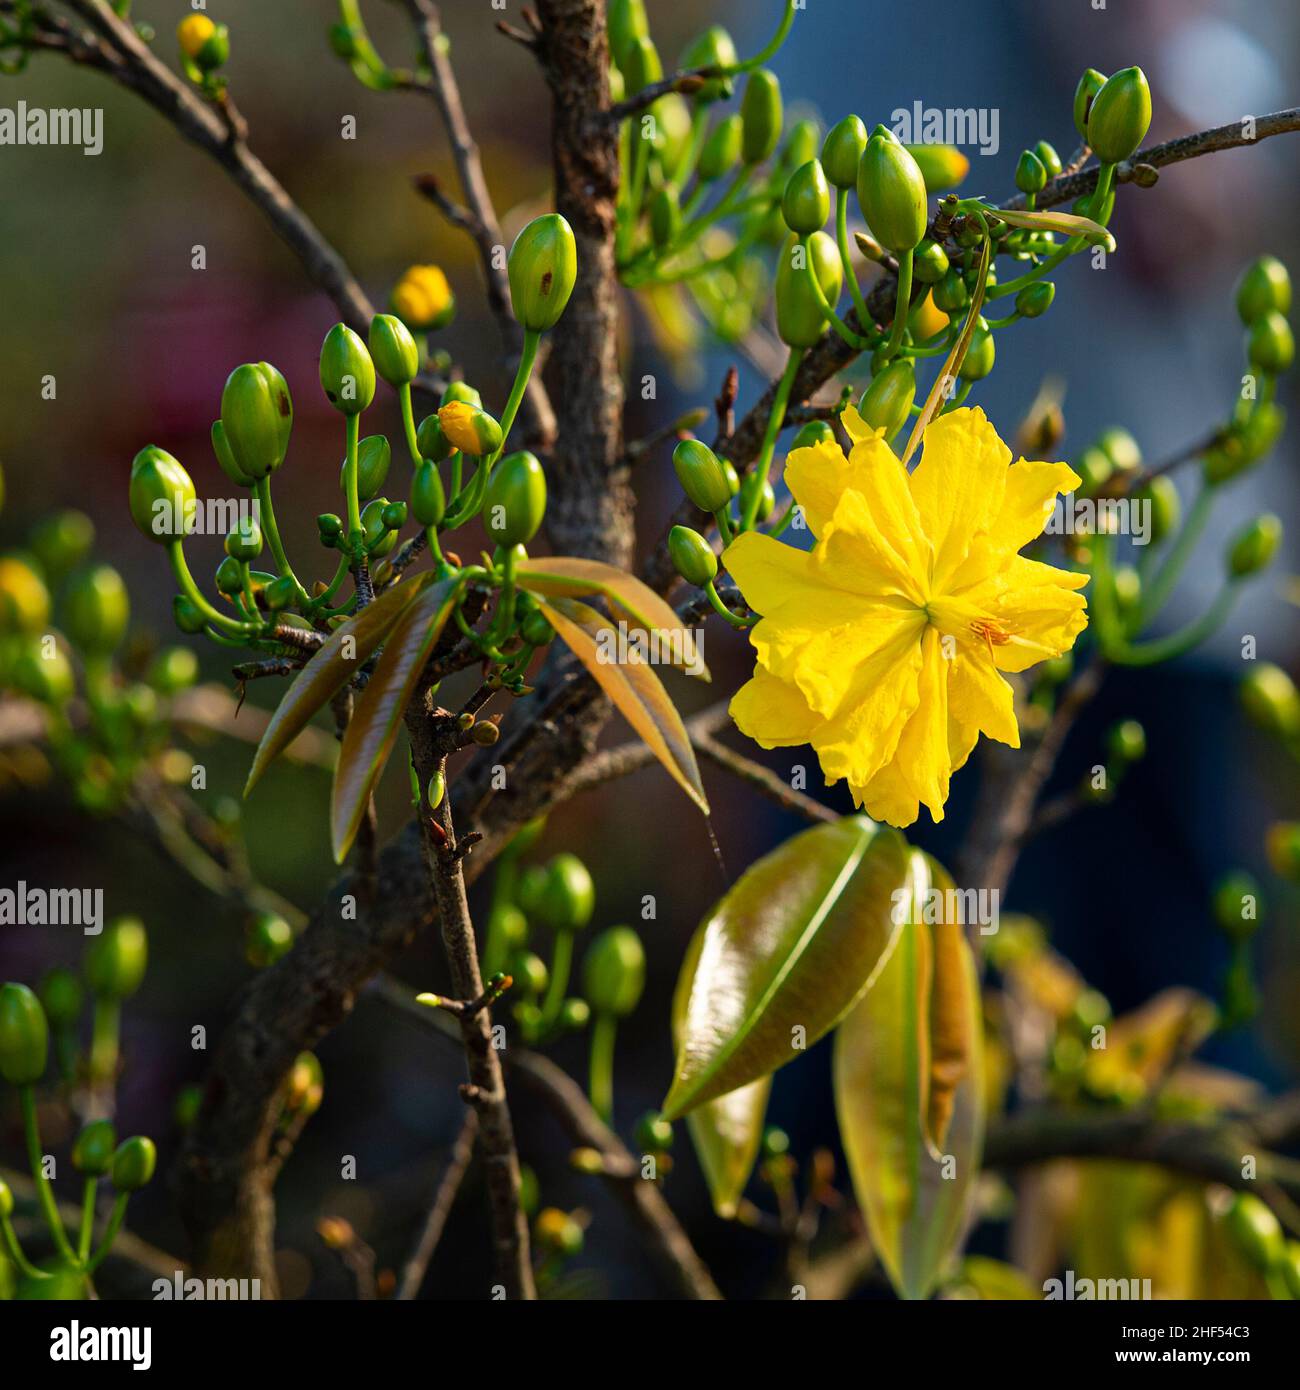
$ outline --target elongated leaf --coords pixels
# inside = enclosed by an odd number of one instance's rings
[[[935,950],[932,931],[922,920],[922,896],[930,883],[929,867],[919,853],[912,858],[911,881],[917,897],[912,922],[902,927],[897,944],[872,988],[838,1028],[835,1041],[834,1082],[837,1114],[855,1191],[874,1246],[900,1298],[926,1298],[944,1272],[964,1233],[978,1169],[983,1133],[983,1064],[980,1031],[974,1030],[967,1052],[969,1063],[954,1093],[944,1155],[936,1161],[925,1145],[925,1127],[930,1102],[932,1057],[931,1018]],[[978,983],[973,957],[963,938],[954,954],[960,959],[970,1018],[978,1019]]]
[[[662,1110],[670,1120],[772,1072],[829,1032],[870,985],[901,929],[894,894],[906,885],[909,847],[896,831],[878,828],[863,817],[853,816],[800,833],[752,866],[721,900],[705,924],[698,966],[685,1010],[674,1080]]]
[[[939,1157],[947,1135],[958,1086],[971,1067],[971,1049],[981,1027],[967,983],[966,962],[969,953],[959,915],[954,909],[955,884],[945,870],[933,860],[929,860],[932,896],[928,904],[940,908],[937,914],[926,911],[925,918],[932,922],[931,931],[933,969],[929,1014],[930,1050],[926,1137],[932,1156]]]
[[[425,589],[403,613],[389,635],[382,655],[355,708],[343,741],[333,785],[331,819],[334,855],[340,863],[354,840],[370,796],[383,771],[418,681],[460,596],[461,581],[446,578]]]
[[[769,1075],[695,1108],[686,1117],[688,1130],[707,1183],[715,1211],[722,1219],[732,1219],[757,1158],[771,1085]],[[672,1012],[674,1047],[680,1046],[690,994],[707,931],[707,924],[696,931],[687,950],[674,993]]]
[[[532,593],[553,597],[575,598],[598,593],[606,598],[615,619],[622,618],[631,627],[655,636],[659,650],[666,662],[708,681],[710,677],[702,658],[696,633],[682,622],[671,605],[633,575],[600,562],[574,557],[531,558],[517,576],[518,585]]]
[[[1116,244],[1113,236],[1108,229],[1091,219],[1080,215],[1049,210],[1009,210],[1001,208],[990,209],[991,215],[1014,226],[1036,230],[1059,232],[1071,237],[1080,236],[1093,245],[1100,244],[1110,251],[1115,250]]]
[[[273,759],[305,728],[311,719],[352,677],[384,639],[406,609],[433,579],[427,572],[391,588],[341,626],[326,641],[300,671],[273,714],[256,751],[243,794],[247,796]]]
[[[599,612],[573,599],[541,599],[538,605],[551,624],[666,769],[706,815],[710,812],[689,737],[679,714],[655,672],[632,650],[626,651],[626,661],[617,661],[616,632]]]

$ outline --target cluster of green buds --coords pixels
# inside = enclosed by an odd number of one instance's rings
[[[120,808],[131,796],[140,770],[148,764],[165,771],[175,762],[170,744],[173,701],[198,678],[195,654],[180,646],[153,651],[144,640],[129,635],[130,607],[126,586],[118,571],[93,557],[94,526],[85,514],[71,509],[53,513],[33,525],[23,550],[0,555],[0,689],[27,698],[42,707],[45,748],[83,809],[102,814]],[[32,767],[29,759],[16,772]]]
[[[93,1087],[112,1086],[117,1070],[117,1014],[121,1001],[136,991],[144,973],[145,947],[143,927],[133,919],[121,919],[109,925],[88,951],[83,968],[86,990],[73,972],[59,967],[47,973],[36,992],[16,981],[0,985],[0,1079],[17,1089],[28,1158],[38,1208],[54,1248],[52,1257],[40,1264],[29,1258],[13,1225],[14,1193],[0,1179],[0,1292],[12,1281],[11,1297],[38,1299],[82,1298],[93,1295],[92,1275],[111,1250],[123,1223],[130,1195],[150,1183],[157,1155],[152,1140],[138,1135],[119,1141],[111,1121],[93,1118],[80,1129],[71,1146],[71,1165],[84,1178],[81,1214],[76,1232],[66,1230],[47,1169],[38,1118],[37,1090],[46,1075],[52,1042],[56,1068],[65,1087],[85,1078]],[[98,1185],[107,1176],[116,1196],[97,1245],[94,1241]],[[79,1053],[78,1030],[87,988],[94,1005],[91,1051],[84,1059]]]
[[[194,13],[181,20],[176,31],[181,65],[187,77],[209,97],[218,97],[224,92],[226,83],[220,72],[230,55],[229,31],[226,25],[216,23],[205,14]]]
[[[393,298],[400,313],[375,315],[366,341],[343,323],[330,328],[320,351],[319,381],[326,398],[343,418],[346,442],[340,471],[343,511],[317,517],[320,544],[338,555],[332,578],[304,584],[285,550],[272,503],[272,479],[287,460],[294,409],[286,380],[271,363],[246,363],[229,374],[211,433],[214,454],[230,482],[249,493],[247,511],[229,533],[214,583],[225,611],[201,591],[186,562],[184,546],[198,505],[194,485],[180,462],[153,444],[140,451],[131,467],[131,514],[142,534],[166,547],[179,588],[173,607],[178,627],[222,643],[292,656],[351,617],[429,547],[439,578],[459,577],[500,591],[497,611],[487,631],[474,634],[457,609],[457,618],[510,689],[523,693],[522,673],[536,648],[553,635],[530,595],[517,594],[513,576],[545,514],[546,486],[542,465],[531,452],[502,453],[535,364],[541,335],[556,324],[570,297],[577,275],[575,239],[566,219],[552,213],[535,219],[521,231],[508,256],[508,273],[514,312],[525,333],[515,380],[499,420],[487,411],[477,390],[459,380],[446,386],[438,409],[417,424],[411,395],[423,362],[411,325],[426,331],[448,321],[453,303],[440,273],[427,266],[408,272]],[[386,493],[393,448],[384,434],[361,436],[361,418],[375,398],[379,379],[396,391],[411,465],[408,500],[392,500]],[[439,537],[479,518],[495,549],[482,566],[463,567],[443,553]],[[402,531],[412,519],[419,529],[398,549]],[[258,567],[265,546],[275,569]],[[339,597],[349,575],[355,583],[350,595]]]

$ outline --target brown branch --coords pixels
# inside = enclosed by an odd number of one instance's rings
[[[707,733],[692,733],[691,741],[694,748],[721,768],[740,778],[775,801],[785,810],[814,822],[840,820],[839,814],[812,798],[795,790],[769,769],[720,743]]]
[[[413,1300],[418,1294],[428,1267],[440,1240],[471,1159],[478,1128],[477,1112],[470,1108],[465,1112],[460,1129],[436,1191],[418,1241],[404,1267],[397,1295],[400,1301]]]
[[[720,70],[716,67],[707,67],[679,73],[647,85],[634,95],[609,107],[601,116],[602,121],[616,125],[625,119],[647,109],[662,97],[673,94],[690,95],[700,90],[708,80],[719,75]]]

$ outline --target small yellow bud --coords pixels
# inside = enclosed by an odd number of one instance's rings
[[[180,22],[177,28],[177,37],[182,52],[194,61],[206,42],[213,36],[216,27],[213,21],[205,15],[192,14]]]
[[[394,313],[414,331],[432,331],[445,326],[454,314],[455,298],[445,274],[437,265],[415,265],[406,270],[392,292],[390,303]]]

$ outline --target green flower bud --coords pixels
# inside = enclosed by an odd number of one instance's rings
[[[545,646],[554,639],[555,633],[554,628],[540,611],[527,613],[521,621],[519,631],[524,641],[535,647]]]
[[[1229,573],[1236,578],[1243,578],[1260,572],[1270,564],[1276,554],[1282,540],[1282,524],[1279,518],[1271,514],[1262,514],[1240,532],[1231,545],[1228,554]]]
[[[1107,746],[1109,758],[1116,764],[1128,765],[1141,760],[1146,754],[1146,737],[1144,727],[1136,720],[1128,719],[1113,725],[1107,734]]]
[[[320,383],[328,399],[345,417],[359,414],[371,404],[376,390],[375,366],[365,345],[358,335],[341,322],[329,330],[322,344],[319,367]]]
[[[56,1028],[67,1028],[76,1022],[80,1015],[83,1001],[83,991],[79,980],[72,971],[62,967],[55,967],[46,972],[39,983],[38,994],[50,1023]]]
[[[45,1013],[36,995],[24,984],[9,982],[0,987],[0,1074],[9,1084],[17,1086],[33,1084],[40,1079],[45,1070],[48,1053],[48,1027]]]
[[[341,518],[337,514],[328,513],[319,515],[316,519],[319,535],[322,543],[328,547],[332,547],[343,533],[344,526]]]
[[[1293,362],[1295,348],[1293,332],[1288,321],[1278,311],[1271,311],[1262,315],[1250,324],[1246,336],[1247,355],[1251,365],[1270,375],[1275,375],[1287,371]]]
[[[461,401],[453,401],[439,408],[440,427],[446,439],[467,456],[476,457],[495,454],[501,447],[504,438],[499,421],[480,408]]]
[[[388,529],[396,531],[405,526],[408,518],[408,508],[406,502],[390,502],[384,509],[382,515],[384,524]]]
[[[742,121],[742,160],[747,165],[757,164],[768,158],[776,148],[782,127],[782,101],[780,84],[774,73],[764,68],[758,68],[749,74],[742,99],[740,113]]]
[[[566,852],[555,856],[546,867],[544,880],[533,913],[550,929],[557,932],[576,932],[587,926],[594,910],[595,891],[588,869],[576,855]]]
[[[318,1110],[323,1099],[323,1072],[318,1058],[312,1052],[302,1052],[297,1057],[291,1070],[285,1092],[285,1105],[288,1110],[297,1114],[312,1115]]]
[[[913,144],[902,146],[913,158],[921,172],[928,194],[932,195],[952,188],[961,183],[969,170],[969,159],[954,146],[942,144]]]
[[[1284,739],[1300,736],[1300,692],[1286,671],[1270,663],[1260,663],[1243,679],[1239,688],[1242,704],[1249,718],[1258,726],[1268,732]]]
[[[198,678],[198,661],[194,653],[187,647],[173,646],[161,650],[151,664],[148,673],[148,682],[156,690],[165,695],[173,695],[192,686]]]
[[[1178,529],[1181,513],[1181,504],[1178,491],[1170,478],[1163,476],[1154,479],[1136,494],[1136,500],[1149,504],[1150,512],[1150,544],[1158,544]]]
[[[240,487],[253,487],[256,481],[240,468],[231,451],[223,422],[219,419],[214,421],[210,429],[210,437],[214,453],[222,470],[230,480]]]
[[[245,943],[245,955],[250,964],[256,968],[264,968],[274,964],[293,947],[293,933],[289,924],[277,914],[264,912],[256,915],[248,926]]]
[[[1277,822],[1270,826],[1266,834],[1265,847],[1270,866],[1279,877],[1292,883],[1300,883],[1300,822]]]
[[[110,1172],[111,1185],[119,1192],[134,1192],[146,1186],[152,1179],[156,1165],[156,1147],[148,1137],[135,1136],[123,1141],[113,1155]]]
[[[87,951],[84,963],[85,976],[93,994],[100,998],[121,1000],[129,997],[137,991],[144,977],[147,961],[147,936],[142,922],[136,917],[121,917],[108,924]]]
[[[981,318],[974,330],[967,351],[958,370],[958,375],[964,380],[975,382],[987,377],[993,368],[995,357],[995,345],[992,333]]]
[[[1292,1240],[1287,1242],[1283,1258],[1279,1266],[1286,1286],[1293,1300],[1300,1300],[1300,1242]]]
[[[657,191],[651,201],[650,210],[650,221],[652,237],[656,246],[661,247],[668,245],[678,234],[681,228],[681,212],[680,205],[675,189],[665,188]]]
[[[81,1130],[74,1141],[71,1154],[74,1169],[88,1176],[101,1176],[108,1172],[112,1162],[117,1142],[116,1132],[111,1122],[105,1118],[90,1123]]]
[[[529,951],[520,951],[510,958],[508,971],[514,982],[513,990],[524,998],[536,998],[545,993],[549,979],[549,971],[544,961],[536,953]]]
[[[869,140],[859,165],[856,188],[860,207],[874,237],[887,249],[897,253],[915,248],[925,235],[927,216],[927,190],[923,175],[913,156],[895,140],[886,138],[879,125]]]
[[[422,458],[437,463],[442,462],[454,452],[454,447],[443,432],[436,412],[425,417],[420,423],[417,429],[417,446]],[[448,403],[444,396],[443,404]]]
[[[240,562],[228,555],[221,561],[214,575],[214,581],[219,593],[231,598],[242,591],[243,583],[242,568]]]
[[[1044,314],[1054,301],[1055,285],[1049,281],[1038,281],[1026,286],[1018,292],[1014,301],[1016,310],[1022,318],[1033,319]]]
[[[585,956],[583,970],[584,994],[596,1014],[624,1017],[634,1011],[642,996],[645,980],[645,951],[639,936],[630,927],[616,926],[601,932],[592,942]]]
[[[51,606],[49,593],[44,581],[33,566],[19,556],[0,557],[0,633],[29,635],[43,632],[48,622]]]
[[[610,53],[618,67],[626,73],[626,53],[635,41],[648,37],[649,27],[643,0],[609,0],[607,15],[607,24]]]
[[[737,54],[733,40],[727,30],[719,25],[712,25],[691,41],[683,51],[678,64],[679,70],[687,71],[706,67],[728,67],[737,63]],[[691,99],[698,105],[708,105],[732,95],[733,82],[728,76],[707,80]]]
[[[1110,478],[1113,472],[1113,465],[1109,457],[1098,446],[1091,446],[1083,452],[1075,465],[1075,470],[1083,480],[1077,492],[1082,496],[1095,494]]]
[[[1123,475],[1130,475],[1138,472],[1142,465],[1142,456],[1139,446],[1129,431],[1121,427],[1111,427],[1104,431],[1097,440],[1097,445],[1109,459],[1116,474]]]
[[[898,358],[891,362],[873,379],[860,398],[858,410],[864,421],[873,429],[883,429],[887,439],[896,433],[906,422],[915,396],[916,385],[914,368],[910,359]]]
[[[678,574],[690,584],[703,588],[716,577],[718,568],[716,555],[706,539],[695,530],[681,525],[672,527],[668,540],[670,557]]]
[[[795,122],[790,128],[777,160],[779,172],[787,175],[818,156],[821,137],[820,128],[816,121],[806,118]]]
[[[249,562],[255,560],[262,551],[263,541],[260,525],[252,516],[246,516],[241,518],[225,539],[224,546],[227,555],[237,560]]]
[[[66,653],[60,644],[47,648],[43,639],[29,637],[14,653],[10,670],[10,679],[13,686],[22,693],[49,707],[62,706],[75,693],[75,677]]]
[[[189,635],[195,635],[203,631],[208,620],[203,612],[186,595],[178,594],[173,597],[173,619],[180,631]]]
[[[656,46],[647,35],[633,40],[627,47],[620,64],[625,80],[625,90],[631,96],[663,78],[663,65]]]
[[[384,514],[390,504],[385,496],[371,500],[362,511],[361,518],[367,550],[372,556],[381,557],[391,552],[397,543],[397,533],[390,529],[385,522]]]
[[[440,408],[454,401],[461,401],[467,404],[482,408],[482,398],[478,390],[463,380],[455,380],[448,383],[439,402]]]
[[[11,1188],[4,1180],[0,1178],[0,1218],[8,1219],[12,1215],[14,1208],[14,1200]]]
[[[1286,316],[1290,309],[1292,298],[1291,282],[1285,265],[1274,256],[1265,255],[1256,259],[1244,270],[1238,283],[1236,294],[1236,306],[1242,322],[1248,326],[1272,311]]]
[[[1046,168],[1035,152],[1026,149],[1020,156],[1015,173],[1015,183],[1020,192],[1027,194],[1036,194],[1045,187],[1048,176]]]
[[[192,530],[197,498],[193,482],[184,468],[173,456],[156,446],[150,445],[141,450],[133,459],[129,485],[129,505],[132,518],[138,530],[149,539],[161,544],[183,537]]]
[[[742,513],[746,511],[755,492],[759,493],[759,499],[755,514],[757,521],[765,521],[772,513],[775,507],[775,493],[769,479],[752,470],[742,480],[740,494],[740,506]]]
[[[934,306],[947,314],[957,314],[968,306],[970,301],[970,292],[960,272],[951,268],[935,286],[932,292]]]
[[[721,462],[709,447],[698,439],[690,438],[679,442],[673,451],[673,466],[683,490],[692,503],[703,511],[712,513],[727,507],[733,495],[729,481]]]
[[[426,457],[413,474],[410,498],[411,513],[422,527],[436,526],[442,521],[446,508],[445,492],[436,464]]]
[[[1259,886],[1253,877],[1243,871],[1234,871],[1221,878],[1215,886],[1212,895],[1212,908],[1217,925],[1233,941],[1247,941],[1257,929],[1263,910]]]
[[[850,189],[856,186],[858,166],[868,138],[864,123],[857,115],[849,114],[828,131],[822,147],[821,158],[827,180],[838,189]]]
[[[561,1032],[577,1032],[586,1028],[590,1022],[591,1010],[586,1001],[580,998],[570,998],[565,1000],[561,1008],[559,1024]]]
[[[409,328],[399,317],[387,314],[377,314],[372,319],[368,336],[369,351],[377,374],[394,388],[410,383],[419,374],[420,352]]]
[[[1087,141],[1087,121],[1091,106],[1097,94],[1105,84],[1106,77],[1094,68],[1087,68],[1082,74],[1076,87],[1073,102],[1073,118],[1076,129],[1081,139]]]
[[[1033,152],[1043,166],[1049,179],[1054,179],[1061,174],[1063,166],[1059,154],[1049,142],[1042,140],[1035,145]]]
[[[823,227],[830,213],[830,191],[820,160],[812,159],[797,168],[787,181],[782,201],[782,212],[787,226],[798,235],[809,234]]]
[[[120,643],[125,634],[129,617],[129,599],[126,587],[119,573],[109,565],[97,565],[80,571],[70,579],[64,595],[64,627],[71,640],[84,651],[93,654],[111,653]]]
[[[1086,140],[1102,163],[1118,164],[1135,153],[1150,126],[1152,115],[1151,92],[1146,78],[1141,68],[1134,66],[1122,70],[1109,77],[1093,99],[1088,112]]]
[[[1244,460],[1249,463],[1254,462],[1267,455],[1277,443],[1285,426],[1285,411],[1273,401],[1257,402],[1238,435]]]
[[[788,1134],[783,1130],[775,1126],[769,1126],[764,1131],[761,1143],[761,1154],[763,1158],[768,1160],[785,1156],[788,1152],[790,1144]]]
[[[740,489],[740,482],[739,475],[730,460],[723,457],[718,458],[723,471],[731,497],[736,497]]]
[[[93,522],[84,513],[74,509],[65,509],[45,517],[33,527],[30,539],[30,549],[49,576],[58,577],[66,574],[82,562],[89,554],[94,542],[95,530]]]
[[[542,465],[535,455],[527,451],[517,451],[500,460],[492,471],[485,492],[482,516],[489,537],[504,548],[527,544],[537,532],[544,517],[547,498],[546,478]]]
[[[224,445],[234,469],[230,472],[215,428],[213,434],[213,444],[219,461],[235,482],[239,474],[256,481],[278,470],[286,456],[293,420],[291,397],[285,380],[276,368],[265,362],[239,365],[229,376],[222,393],[220,421],[224,435]]]
[[[363,438],[358,442],[357,457],[357,473],[358,495],[361,501],[367,501],[376,495],[384,485],[391,463],[391,447],[387,438],[378,434]],[[340,476],[340,487],[344,486],[347,464],[346,456],[341,463]]]
[[[275,578],[259,590],[264,604],[271,612],[278,613],[290,607],[297,598],[298,588],[293,576],[287,574]]]
[[[577,277],[577,253],[573,231],[566,219],[558,214],[547,214],[534,219],[523,228],[512,245],[507,264],[512,304],[516,319],[526,331],[543,332],[553,327],[563,313],[572,292]]]
[[[552,1256],[571,1258],[581,1253],[584,1242],[583,1227],[569,1215],[557,1208],[551,1207],[539,1212],[534,1225],[534,1235],[537,1246]]]
[[[740,161],[743,139],[743,121],[739,114],[734,113],[724,118],[710,133],[703,146],[697,166],[698,177],[705,182],[713,181],[729,173]]]
[[[822,443],[835,443],[835,432],[827,420],[813,420],[805,423],[796,433],[790,445],[791,450],[813,446]]]
[[[645,1153],[659,1153],[666,1152],[672,1148],[674,1133],[673,1126],[656,1110],[644,1114],[638,1119],[634,1132],[634,1138],[637,1148]]]
[[[778,332],[783,341],[790,347],[809,348],[818,341],[825,327],[825,315],[807,280],[804,255],[810,254],[814,272],[827,301],[833,306],[839,298],[842,282],[842,265],[835,242],[825,232],[812,233],[806,252],[793,235],[788,239],[779,256],[775,281],[775,292]]]
[[[1285,1256],[1286,1243],[1280,1224],[1271,1209],[1259,1198],[1249,1193],[1237,1193],[1226,1216],[1227,1228],[1246,1259],[1260,1272],[1270,1272]]]
[[[943,247],[927,237],[918,246],[914,254],[913,273],[915,279],[919,282],[932,285],[940,282],[949,271],[950,267],[949,259]]]

